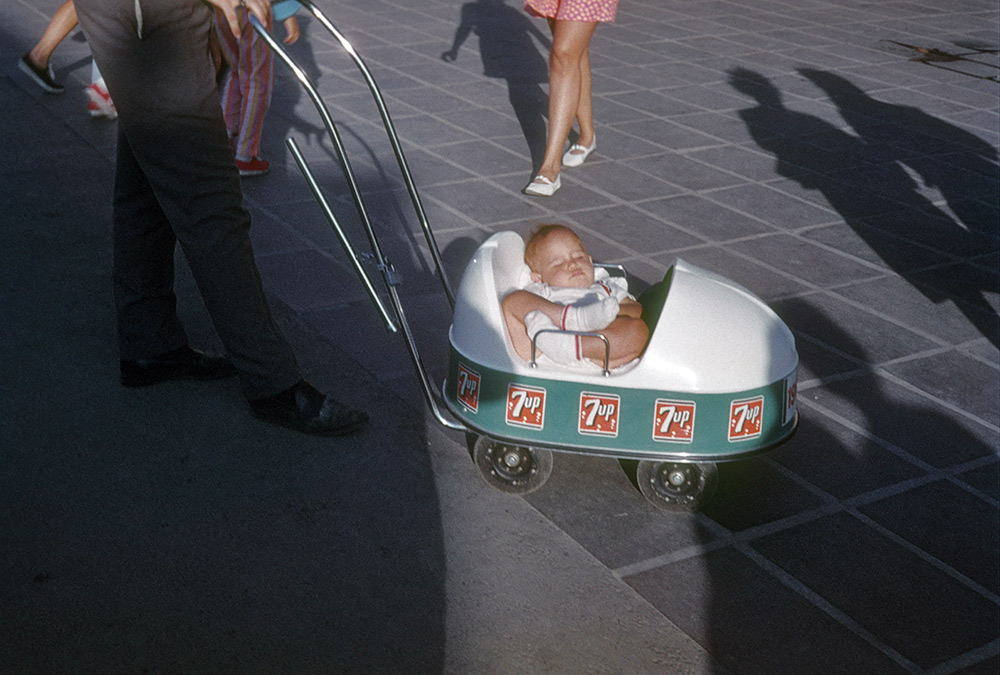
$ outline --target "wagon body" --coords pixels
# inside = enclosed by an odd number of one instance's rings
[[[529,363],[517,356],[504,326],[499,299],[524,283],[523,240],[513,232],[492,235],[475,253],[459,285],[450,335],[451,358],[443,393],[447,408],[468,427],[499,440],[558,450],[636,459],[706,462],[733,460],[767,450],[790,436],[796,427],[795,389],[798,359],[792,334],[778,316],[758,298],[736,283],[677,259],[662,280],[639,298],[650,327],[650,340],[639,360],[605,375],[601,369]]]

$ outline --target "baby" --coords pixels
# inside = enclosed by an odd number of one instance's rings
[[[530,360],[532,340],[537,334],[536,346],[547,357],[559,363],[572,364],[588,360],[603,366],[606,346],[600,338],[567,332],[547,332],[554,330],[603,333],[610,345],[609,367],[616,367],[632,361],[640,355],[648,337],[648,328],[641,318],[641,306],[628,294],[626,281],[621,278],[611,278],[602,267],[595,270],[592,259],[579,238],[571,229],[560,225],[546,225],[539,228],[526,243],[524,258],[531,272],[532,283],[524,289],[512,292],[502,300],[503,315],[515,350],[523,359]]]

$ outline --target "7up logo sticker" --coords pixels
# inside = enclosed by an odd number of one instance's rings
[[[696,404],[691,401],[682,401],[663,399],[657,399],[655,403],[653,431],[653,441],[691,443],[693,440],[695,413]]]
[[[620,406],[620,399],[618,395],[582,392],[580,398],[580,407],[578,421],[578,432],[582,434],[598,435],[616,437],[618,433],[618,426]]]
[[[764,398],[760,396],[755,398],[732,401],[730,405],[730,416],[728,434],[728,440],[732,442],[746,440],[759,437],[762,431],[762,425]]]
[[[478,413],[478,404],[480,388],[480,375],[460,363],[458,368],[457,385],[457,398],[462,404],[474,413]]]
[[[543,429],[546,389],[512,383],[508,387],[508,392],[506,410],[506,424],[538,429]]]

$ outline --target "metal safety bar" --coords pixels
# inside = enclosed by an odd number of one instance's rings
[[[579,337],[594,337],[599,339],[603,342],[605,354],[602,371],[604,376],[610,376],[610,343],[607,337],[603,334],[591,332],[574,331],[570,331],[553,328],[543,328],[532,337],[530,366],[533,368],[538,368],[537,357],[537,344],[538,336],[544,333],[548,333],[568,335],[573,335]]]
[[[289,136],[287,144],[300,170],[304,175],[311,190],[352,263],[366,291],[380,313],[387,328],[392,332],[397,332],[398,328],[381,299],[373,285],[370,277],[361,265],[360,258],[338,221],[294,139]]]
[[[266,29],[254,15],[250,13],[250,22],[258,33],[289,67],[308,93],[316,108],[332,141],[344,175],[348,185],[359,216],[363,224],[379,268],[382,269],[386,264],[366,208],[352,167],[340,134],[330,114],[317,89],[308,76],[294,61],[281,44]]]
[[[297,65],[284,48],[251,13],[250,22],[269,46],[292,71],[308,93],[321,117],[332,141],[370,244],[376,264],[382,275],[396,318],[394,323],[374,287],[367,271],[360,263],[359,257],[336,218],[298,146],[292,138],[287,139],[287,143],[298,165],[352,263],[366,290],[378,309],[388,329],[397,333],[397,326],[405,338],[409,354],[417,372],[428,406],[439,423],[450,429],[468,431],[467,427],[446,417],[439,406],[436,390],[420,357],[416,343],[403,309],[397,289],[399,278],[391,264],[383,255],[357,183],[356,177],[337,128],[317,89],[303,70]],[[426,219],[403,155],[383,101],[373,78],[350,44],[314,5],[306,0],[300,0],[338,40],[362,71],[382,114],[382,119],[422,225],[449,302],[454,308],[454,297],[448,284],[438,248]]]
[[[400,142],[383,97],[367,65],[348,40],[310,0],[300,0],[300,4],[311,12],[320,23],[335,37],[354,62],[364,79],[378,109],[410,198],[435,264],[439,278],[452,309],[455,303],[455,295],[449,283],[441,254],[418,193]]]

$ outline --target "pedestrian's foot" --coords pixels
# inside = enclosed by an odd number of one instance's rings
[[[301,381],[292,387],[270,397],[250,401],[250,407],[255,417],[264,421],[308,434],[330,436],[337,436],[351,434],[360,431],[368,424],[368,413],[351,408],[320,392],[308,382]]]
[[[107,90],[102,81],[90,83],[84,90],[89,99],[88,110],[92,117],[105,117],[112,120],[116,119],[118,115],[113,102]]]
[[[269,162],[265,161],[258,157],[253,157],[248,160],[235,159],[240,175],[246,177],[266,174],[269,170]]]
[[[552,196],[561,186],[561,178],[557,175],[555,179],[551,180],[542,174],[538,174],[524,189],[524,193],[533,196]]]
[[[585,146],[579,143],[573,144],[567,152],[563,155],[562,164],[568,167],[576,167],[582,165],[589,156],[596,148],[596,134],[589,146]]]
[[[226,357],[207,354],[185,346],[148,359],[120,360],[120,374],[121,384],[126,387],[138,387],[151,385],[170,380],[186,379],[191,380],[213,380],[235,376],[238,372]]]
[[[63,93],[65,88],[54,80],[54,75],[51,65],[44,68],[35,64],[31,58],[30,53],[26,53],[20,60],[18,64],[18,68],[27,75],[40,87],[47,92],[56,94]]]

